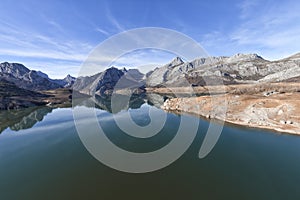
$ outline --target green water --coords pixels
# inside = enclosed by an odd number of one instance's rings
[[[203,159],[198,159],[198,153],[207,129],[209,122],[201,119],[197,135],[193,143],[180,159],[163,169],[153,172],[142,174],[130,174],[114,170],[104,165],[94,158],[85,148],[80,140],[75,128],[72,112],[72,108],[61,108],[53,109],[45,107],[40,107],[13,112],[1,111],[0,116],[1,123],[0,146],[0,200],[72,199],[203,199],[300,199],[300,137],[280,134],[253,129],[225,126],[218,142],[208,156]],[[135,139],[124,134],[116,125],[111,113],[105,110],[100,110],[101,105],[96,112],[102,128],[108,131],[107,137],[117,145],[128,150],[138,152],[146,152],[160,148],[172,140],[176,133],[181,116],[168,113],[165,126],[160,133],[149,139]],[[142,126],[149,123],[148,112],[150,105],[139,100],[139,105],[128,111],[121,111],[120,115],[125,112],[129,112],[136,123]],[[164,112],[158,109],[157,112]]]

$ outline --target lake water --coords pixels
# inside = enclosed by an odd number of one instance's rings
[[[0,138],[0,200],[67,199],[208,199],[273,199],[300,199],[300,137],[261,130],[229,126],[225,126],[219,139],[212,151],[203,159],[198,158],[199,150],[205,136],[209,121],[200,120],[199,127],[195,140],[190,147],[180,158],[170,165],[157,171],[147,173],[135,174],[121,172],[110,168],[95,159],[84,147],[77,133],[74,123],[72,108],[57,108],[39,107],[26,109],[21,111],[1,111]],[[174,138],[182,116],[167,113],[167,120],[164,127],[159,134],[147,139],[135,139],[125,134],[117,127],[108,104],[103,102],[98,105],[96,114],[103,129],[108,130],[107,137],[114,143],[124,149],[135,152],[146,152],[161,148]],[[149,123],[148,110],[158,103],[139,99],[133,103],[128,111],[122,111],[116,115],[123,115],[129,112],[132,118],[137,124],[144,126]],[[153,108],[154,112],[164,112],[157,108]],[[194,116],[186,116],[192,120]],[[82,109],[90,110],[81,105]]]

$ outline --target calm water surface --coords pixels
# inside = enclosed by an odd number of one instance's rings
[[[209,155],[203,159],[198,159],[198,153],[207,129],[209,122],[201,120],[197,135],[192,145],[182,157],[172,164],[158,171],[142,174],[130,174],[117,171],[102,164],[90,155],[82,144],[76,131],[73,119],[72,108],[63,108],[53,109],[45,107],[38,107],[15,112],[1,111],[0,116],[0,127],[2,132],[0,136],[0,200],[68,199],[210,199],[300,199],[300,137],[289,135],[283,135],[255,129],[240,128],[225,126],[221,136],[215,147]],[[146,152],[161,148],[171,140],[176,133],[181,116],[168,113],[165,126],[160,133],[149,139],[135,139],[123,133],[117,126],[108,107],[104,111],[101,106],[96,110],[102,129],[107,130],[107,137],[117,145],[128,150],[138,152]],[[147,125],[149,121],[148,113],[150,105],[140,101],[140,105],[126,111],[121,111],[119,115],[125,112],[129,112],[136,123],[140,125]],[[158,109],[157,112],[164,112]]]

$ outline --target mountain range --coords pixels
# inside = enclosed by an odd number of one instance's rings
[[[100,96],[107,96],[111,95],[114,89],[119,91],[135,93],[137,94],[145,92],[145,88],[170,87],[193,86],[199,86],[223,84],[227,85],[234,84],[247,84],[277,82],[296,82],[300,81],[300,53],[287,58],[275,61],[269,61],[256,54],[237,54],[230,57],[223,56],[215,57],[199,58],[189,62],[184,62],[181,58],[177,57],[166,65],[160,66],[145,74],[136,69],[120,69],[113,67],[107,69],[92,76],[85,76],[76,78],[68,75],[63,79],[52,79],[46,74],[40,71],[31,70],[21,64],[4,62],[0,64],[0,77],[2,102],[4,96],[19,95],[17,94],[31,95],[36,97],[43,96],[40,92],[47,90],[53,90],[61,88],[69,88],[84,94],[91,95],[96,94]]]

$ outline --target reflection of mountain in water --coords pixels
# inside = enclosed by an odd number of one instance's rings
[[[0,133],[4,130],[9,127],[12,130],[19,131],[17,130],[27,129],[32,127],[38,122],[43,120],[44,116],[48,115],[47,114],[52,112],[53,108],[49,107],[32,107],[27,109],[8,111],[1,111],[0,114],[1,123],[0,124]]]
[[[167,98],[171,98],[169,96],[165,96],[157,94],[151,94],[133,95],[129,98],[128,96],[121,94],[117,94],[110,97],[106,97],[106,98],[98,96],[94,97],[90,97],[84,96],[80,99],[76,99],[75,105],[90,107],[95,107],[99,109],[104,110],[111,113],[117,113],[123,110],[134,109],[139,109],[143,104],[148,103],[149,105],[153,105],[159,108]],[[45,106],[43,107],[32,107],[24,109],[19,110],[3,111],[0,112],[0,133],[9,127],[12,130],[16,131],[24,129],[28,129],[34,126],[37,122],[42,121],[47,114],[52,112],[54,108]],[[112,101],[114,102],[114,106],[112,109],[112,105]]]
[[[104,110],[111,113],[117,113],[123,110],[133,109],[137,109],[141,107],[145,102],[145,96],[143,95],[133,95],[129,98],[128,96],[120,94],[117,94],[112,96],[102,97],[97,95],[94,97],[85,98],[77,99],[76,99],[75,103],[74,101],[72,102],[76,105],[90,107],[95,107],[99,109]],[[112,101],[114,106],[113,108],[112,106]]]
[[[79,105],[89,107],[95,107],[102,110],[105,110],[111,113],[117,113],[123,110],[134,109],[139,109],[142,105],[146,103],[152,106],[154,106],[160,109],[166,99],[174,97],[171,95],[164,95],[153,93],[142,93],[144,94],[136,95],[132,95],[130,98],[128,95],[120,94],[115,94],[111,96],[102,97],[97,95],[93,98],[93,97],[77,99],[76,99],[75,103],[74,101],[72,102],[76,104],[74,105]],[[113,108],[112,106],[113,103]]]

